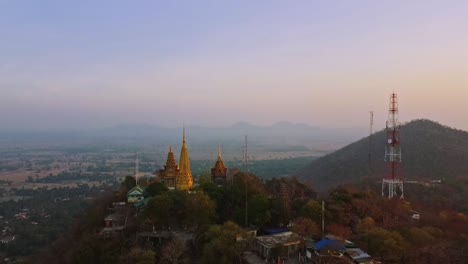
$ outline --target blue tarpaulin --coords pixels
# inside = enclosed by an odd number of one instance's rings
[[[320,250],[329,249],[336,250],[340,251],[345,249],[343,243],[337,240],[326,239],[322,239],[322,240],[316,243],[315,244],[315,248],[320,251]]]

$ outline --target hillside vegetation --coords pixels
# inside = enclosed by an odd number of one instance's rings
[[[468,176],[468,132],[451,128],[429,120],[415,120],[401,126],[400,135],[403,161],[401,165],[401,174],[406,180],[433,179],[449,179]],[[356,182],[364,178],[371,178],[380,179],[386,172],[387,168],[384,161],[384,156],[386,137],[386,131],[382,130],[373,135],[371,153],[371,167],[368,162],[369,146],[369,137],[364,138],[337,151],[313,161],[298,173],[299,178],[312,183],[317,191],[325,191],[340,184]]]

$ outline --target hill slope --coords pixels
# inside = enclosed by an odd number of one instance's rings
[[[468,176],[468,132],[447,127],[429,120],[415,120],[401,126],[400,135],[403,162],[401,168],[401,173],[407,180],[411,180],[424,178],[429,179],[440,179],[461,176]],[[355,182],[364,177],[382,178],[386,171],[384,160],[384,151],[386,139],[385,130],[374,133],[373,138],[371,170],[369,170],[368,156],[369,150],[369,141],[368,137],[362,139],[330,154],[313,161],[296,175],[307,182],[311,182],[318,191],[325,191],[339,184]]]

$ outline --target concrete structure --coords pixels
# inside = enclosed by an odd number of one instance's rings
[[[272,235],[260,236],[256,238],[256,250],[261,257],[266,258],[276,257],[275,255],[285,256],[289,257],[298,253],[300,242],[301,244],[301,239],[299,235],[292,232],[285,232]]]

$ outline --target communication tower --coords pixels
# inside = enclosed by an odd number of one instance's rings
[[[387,162],[389,168],[388,173],[384,177],[382,181],[382,196],[387,197],[390,199],[394,197],[404,198],[403,181],[403,177],[399,173],[399,168],[402,161],[399,130],[400,125],[398,118],[398,100],[396,94],[392,93],[390,97],[388,120],[386,124],[387,138],[385,153],[385,162]]]

